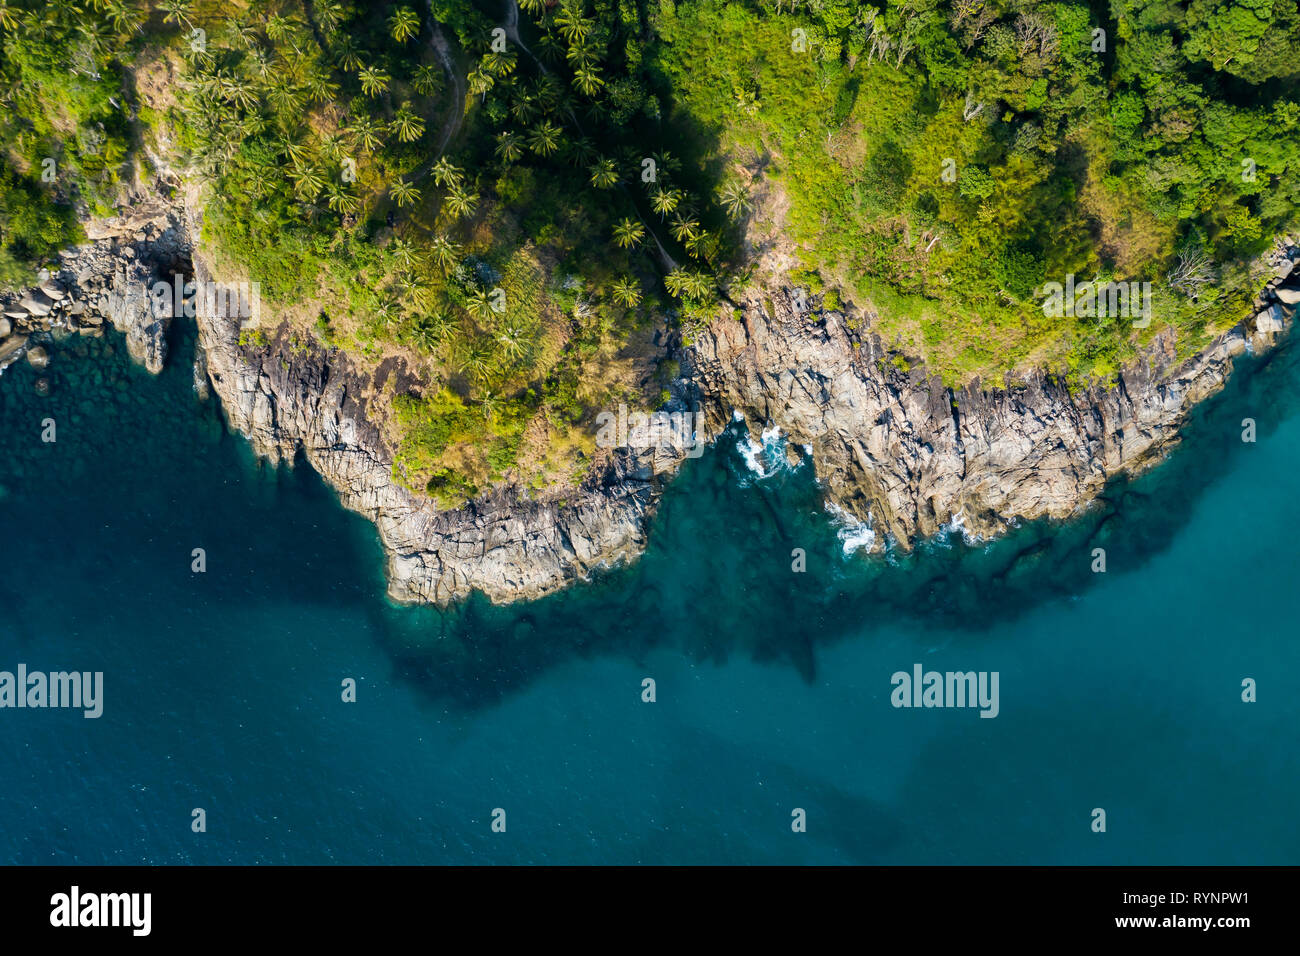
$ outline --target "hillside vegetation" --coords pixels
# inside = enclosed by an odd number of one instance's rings
[[[412,371],[372,403],[396,453],[397,476],[450,506],[503,481],[539,488],[577,482],[595,459],[593,416],[618,403],[658,407],[675,372],[657,331],[689,336],[766,281],[792,281],[952,382],[1043,366],[1079,382],[1112,377],[1146,337],[1172,326],[1185,353],[1245,315],[1276,237],[1293,227],[1300,192],[1299,15],[1290,0],[1116,0],[1108,5],[1011,0],[782,0],[586,0],[370,4],[291,0],[45,3],[41,0],[0,0],[0,284],[18,285],[80,234],[79,219],[107,213],[123,185],[178,171],[205,186],[205,245],[225,269],[261,283],[266,312],[288,321],[292,338],[345,350],[363,368],[400,355]],[[1129,316],[1051,318],[1042,309],[1042,286],[1069,276],[1152,282],[1150,325]]]

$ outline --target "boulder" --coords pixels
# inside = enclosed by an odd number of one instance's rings
[[[27,336],[18,335],[9,337],[0,343],[0,370],[8,367],[19,357],[27,342]]]
[[[1273,290],[1278,300],[1284,304],[1289,305],[1295,305],[1300,304],[1300,288],[1296,288],[1287,286],[1280,286]]]
[[[1282,332],[1285,328],[1283,317],[1283,311],[1280,306],[1273,306],[1258,313],[1255,318],[1255,327],[1257,332],[1273,334]]]
[[[50,304],[46,301],[42,301],[44,297],[42,295],[38,300],[36,292],[22,298],[19,303],[22,308],[32,315],[41,316],[47,315],[50,310]]]
[[[48,367],[50,359],[47,351],[42,346],[37,346],[28,350],[26,354],[27,359],[30,365],[39,370]]]

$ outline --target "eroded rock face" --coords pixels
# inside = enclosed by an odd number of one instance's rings
[[[792,442],[808,446],[828,499],[904,546],[957,520],[972,534],[992,537],[1019,520],[1067,516],[1096,496],[1110,477],[1154,464],[1178,439],[1178,430],[1192,406],[1221,387],[1241,351],[1268,348],[1291,327],[1294,278],[1289,259],[1261,295],[1256,316],[1176,368],[1170,341],[1158,339],[1142,361],[1124,372],[1117,387],[1074,393],[1042,373],[1010,389],[985,389],[977,382],[955,393],[919,368],[903,373],[877,338],[852,332],[839,312],[810,311],[786,291],[745,302],[740,319],[720,319],[679,355],[687,378],[674,392],[703,417],[703,440],[716,436],[739,410],[753,428],[777,424]],[[684,447],[615,452],[577,492],[536,499],[523,489],[500,489],[457,510],[444,510],[392,478],[392,455],[366,413],[368,386],[343,353],[274,337],[263,346],[240,345],[240,319],[199,311],[194,377],[200,396],[210,387],[223,404],[229,423],[273,461],[292,463],[300,453],[338,492],[344,505],[374,521],[387,553],[389,592],[397,601],[449,603],[479,589],[495,602],[542,597],[599,568],[639,556],[661,488],[684,458]],[[96,230],[97,241],[63,254],[62,267],[38,288],[0,300],[7,327],[0,330],[0,369],[52,334],[101,334],[106,321],[124,333],[132,356],[156,373],[166,360],[167,317],[155,317],[145,290],[180,270],[202,284],[214,279],[201,255],[192,254],[190,237],[198,234],[195,215],[165,204]]]
[[[291,464],[298,452],[337,490],[344,505],[375,522],[388,555],[389,595],[399,601],[448,603],[478,589],[497,602],[536,597],[555,591],[596,568],[635,557],[645,548],[645,529],[659,490],[651,468],[625,454],[563,500],[532,500],[518,490],[501,491],[456,510],[440,511],[434,502],[412,493],[392,477],[392,456],[366,414],[363,385],[342,353],[317,347],[291,349],[278,339],[254,348],[239,345],[239,319],[200,314],[197,321],[207,374],[232,426],[248,437],[261,455]],[[195,278],[201,282],[212,279],[202,258],[194,259]]]
[[[177,208],[161,203],[144,203],[127,219],[98,221],[87,224],[87,232],[95,241],[60,254],[60,262],[31,289],[0,296],[4,320],[0,327],[0,355],[11,362],[30,336],[59,335],[75,330],[96,336],[105,321],[124,334],[130,356],[155,374],[161,371],[166,359],[170,314],[156,315],[148,292],[157,279],[170,280],[171,272],[187,270],[190,244]],[[122,230],[129,226],[133,239],[126,242]]]
[[[837,312],[800,312],[789,294],[773,295],[771,313],[760,299],[746,304],[742,319],[716,322],[688,354],[713,429],[720,429],[735,410],[754,426],[774,423],[794,442],[810,446],[816,471],[829,499],[906,546],[956,520],[971,534],[992,537],[1019,520],[1067,516],[1094,497],[1115,473],[1142,469],[1160,458],[1178,439],[1178,430],[1192,406],[1220,388],[1232,368],[1232,359],[1247,349],[1246,329],[1234,329],[1193,359],[1173,368],[1171,342],[1161,338],[1143,361],[1124,372],[1117,387],[1072,393],[1058,380],[1039,374],[1013,389],[985,389],[977,382],[955,393],[922,369],[900,372],[876,336],[857,337]],[[1274,312],[1277,324],[1253,332],[1252,344],[1265,348],[1289,321]]]

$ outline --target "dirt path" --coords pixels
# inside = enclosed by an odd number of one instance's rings
[[[464,120],[466,92],[465,80],[456,68],[449,45],[438,23],[432,19],[431,4],[426,0],[426,6],[430,14],[432,31],[431,46],[441,63],[452,84],[453,100],[451,115],[446,122],[436,151],[435,160],[444,154],[451,141],[460,130]]]
[[[454,138],[460,131],[464,122],[466,93],[465,78],[460,75],[448,42],[433,14],[430,0],[424,0],[431,30],[430,45],[451,83],[452,97],[450,112],[443,126],[437,147],[432,156],[413,173],[407,181],[413,184],[419,182],[428,175],[432,167],[445,153]]]

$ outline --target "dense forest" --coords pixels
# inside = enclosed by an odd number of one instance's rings
[[[80,235],[83,218],[108,214],[124,186],[160,178],[202,186],[205,246],[225,270],[253,278],[293,331],[370,363],[399,351],[424,370],[422,387],[389,396],[383,407],[400,478],[452,505],[502,480],[540,487],[574,482],[590,467],[593,414],[621,401],[657,408],[677,370],[649,346],[665,322],[685,339],[769,281],[788,281],[952,382],[1009,377],[1033,364],[1080,382],[1109,378],[1157,330],[1173,327],[1184,353],[1245,316],[1276,238],[1293,227],[1300,196],[1300,15],[1293,0],[1120,0],[1094,4],[1007,0],[520,0],[345,3],[328,0],[0,1],[0,285],[18,286]],[[1155,320],[1051,318],[1041,307],[1044,283],[1082,280],[1151,281]],[[772,252],[788,274],[764,273]]]

